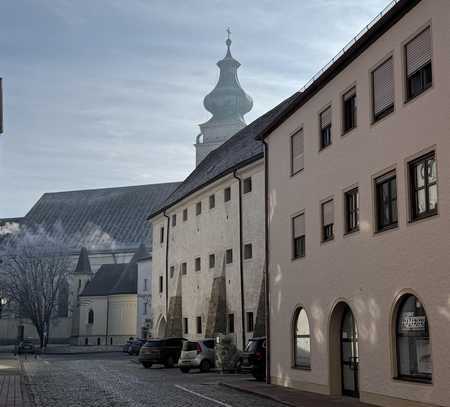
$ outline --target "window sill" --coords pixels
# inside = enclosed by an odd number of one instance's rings
[[[291,178],[303,172],[304,170],[304,168],[303,168],[295,172],[292,172],[291,170],[290,175]]]
[[[397,376],[399,377],[395,377],[392,379],[396,382],[413,383],[419,384],[430,385],[432,385],[433,384],[431,380],[424,379],[416,377],[404,376]]]
[[[291,369],[295,370],[304,371],[312,371],[311,366],[299,366],[293,365],[292,364]]]
[[[302,255],[304,256],[295,257],[291,257],[291,262],[298,261],[304,259],[305,259],[306,255]]]
[[[334,241],[334,236],[326,239],[322,239],[321,242],[322,246],[323,245]]]
[[[378,117],[373,117],[371,125],[373,126],[377,124],[385,119],[395,112],[395,109],[393,105],[392,107],[387,109],[383,112],[378,115]]]
[[[420,222],[434,217],[438,215],[438,212],[436,211],[432,212],[430,212],[424,215],[422,215],[413,219],[408,220],[408,224],[413,224],[420,223]]]
[[[345,137],[356,130],[357,128],[357,126],[353,127],[352,128],[347,130],[343,130],[342,135],[341,133],[341,137]]]
[[[319,154],[320,153],[332,146],[333,143],[331,143],[325,146],[320,146],[319,150]]]
[[[381,228],[382,229],[377,229],[374,234],[376,235],[381,234],[385,232],[398,229],[399,227],[398,223]]]
[[[356,229],[349,231],[345,232],[343,236],[346,237],[347,237],[359,234],[360,230],[358,227],[357,229]]]
[[[432,89],[433,89],[433,84],[430,84],[414,96],[407,97],[404,102],[404,105],[406,105],[415,100],[420,96],[426,93]]]

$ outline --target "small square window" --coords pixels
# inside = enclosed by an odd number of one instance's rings
[[[322,241],[324,242],[329,241],[334,239],[334,202],[332,199],[326,202],[321,205],[322,211]]]
[[[244,247],[244,259],[251,259],[252,257],[252,244],[245,244]]]
[[[201,316],[199,316],[196,318],[196,322],[197,334],[201,334],[202,332],[202,320]]]
[[[231,200],[231,189],[232,188],[228,187],[224,189],[224,201],[227,202]]]
[[[214,268],[215,266],[215,254],[210,254],[209,257],[209,268]]]
[[[175,213],[173,216],[172,214],[172,227],[175,227],[176,225],[176,220],[177,222],[176,215]]]
[[[243,180],[243,192],[244,194],[248,193],[252,191],[252,179],[253,178],[249,177]]]
[[[247,331],[249,332],[253,332],[254,328],[254,321],[253,312],[247,312],[246,317],[247,315]]]
[[[181,273],[182,275],[186,275],[187,273],[187,263],[185,262],[184,261],[181,265]]]
[[[357,109],[356,88],[352,88],[352,89],[345,93],[343,97],[343,131],[344,133],[348,132],[356,127],[356,111]]]
[[[351,190],[344,193],[344,197],[345,203],[344,201],[345,209],[345,230],[347,234],[354,232],[359,230],[359,191],[357,187]]]
[[[215,208],[215,195],[213,194],[209,196],[209,209],[211,209]]]
[[[201,201],[199,202],[197,202],[196,205],[196,215],[199,216],[201,214],[202,210],[202,205]]]
[[[231,264],[233,261],[233,250],[231,249],[227,249],[226,252],[226,264]]]
[[[195,271],[200,271],[201,269],[201,259],[202,258],[198,257],[196,258],[195,259]]]
[[[174,276],[175,268],[174,266],[170,266],[170,278],[173,278]]]
[[[320,146],[322,150],[330,145],[332,141],[331,136],[331,127],[332,123],[331,118],[331,107],[330,107],[326,109],[321,113],[320,114]]]
[[[188,318],[184,317],[183,320],[183,330],[184,334],[188,334],[189,333],[188,326]]]
[[[182,213],[183,215],[182,214],[183,221],[187,221],[188,219],[188,210],[189,209],[185,208]]]

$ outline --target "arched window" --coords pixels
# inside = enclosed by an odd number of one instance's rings
[[[88,315],[88,324],[93,324],[94,322],[94,311],[91,309],[90,308]]]
[[[425,310],[423,306],[417,298],[413,295],[408,294],[402,297],[399,302],[396,320],[397,367],[399,378],[410,379],[416,379],[431,382],[432,378],[432,361],[428,322]]]
[[[308,369],[311,367],[310,356],[310,331],[308,319],[307,315],[304,309],[300,308],[297,312],[294,322],[294,363],[295,367],[305,368]]]

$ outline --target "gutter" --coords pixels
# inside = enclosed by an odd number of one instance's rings
[[[265,298],[265,315],[266,337],[266,383],[271,384],[271,362],[270,321],[270,289],[269,266],[269,193],[269,177],[268,169],[269,149],[266,141],[262,140],[264,147],[264,162],[265,206],[265,266],[264,270]]]
[[[166,244],[165,263],[165,303],[166,319],[166,323],[168,320],[168,281],[169,259],[169,235],[170,221],[170,217],[166,215],[166,210],[164,210],[163,215],[167,220]]]
[[[242,246],[243,240],[242,217],[242,180],[237,174],[236,168],[233,172],[233,177],[238,180],[239,190],[239,198],[238,202],[239,208],[239,257],[240,279],[241,303],[241,318],[242,340],[242,345],[244,349],[246,343],[245,324],[245,305],[244,282],[243,265]]]

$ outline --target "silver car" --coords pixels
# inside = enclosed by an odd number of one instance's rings
[[[192,341],[184,341],[178,365],[180,369],[183,373],[188,373],[192,369],[200,369],[201,372],[208,372],[215,364],[215,339],[202,339],[204,340]]]

